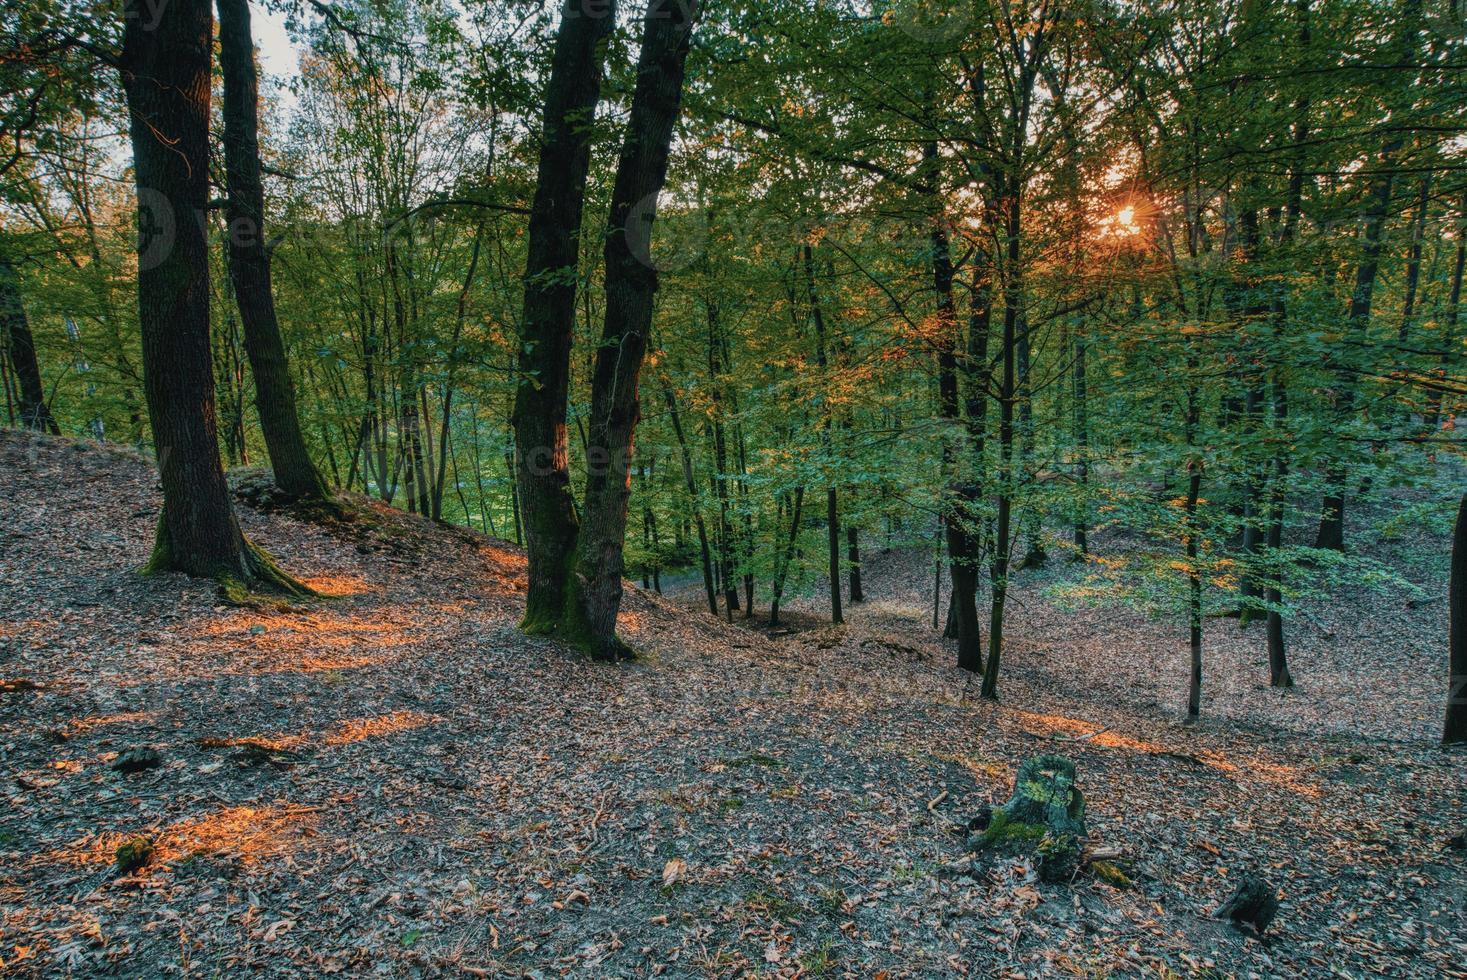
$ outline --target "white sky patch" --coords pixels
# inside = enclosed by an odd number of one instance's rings
[[[272,12],[257,2],[251,2],[252,29],[261,65],[265,72],[283,81],[297,74],[300,51],[291,41],[286,31],[284,15]]]

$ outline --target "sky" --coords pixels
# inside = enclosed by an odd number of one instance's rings
[[[298,61],[298,51],[291,42],[285,29],[285,19],[283,14],[271,12],[258,2],[251,2],[252,26],[262,68],[269,74],[277,78],[284,78],[295,74]]]

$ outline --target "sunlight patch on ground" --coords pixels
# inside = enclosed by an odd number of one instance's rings
[[[294,638],[307,638],[310,643],[336,646],[361,645],[388,647],[406,641],[405,630],[411,623],[392,619],[362,619],[317,612],[302,614],[277,614],[257,613],[206,623],[199,632],[205,636],[224,638],[251,638],[263,649],[279,648]]]
[[[324,575],[301,578],[302,582],[315,591],[331,597],[345,597],[372,592],[372,586],[364,577],[352,575]]]
[[[324,744],[331,746],[340,746],[368,739],[427,726],[442,721],[438,717],[418,712],[400,711],[381,716],[347,720],[338,723],[337,730],[324,737]]]
[[[154,840],[155,862],[168,863],[203,855],[234,856],[247,863],[283,855],[296,849],[303,838],[313,832],[320,808],[283,803],[258,807],[235,806],[179,821],[164,829]],[[117,847],[137,836],[151,836],[148,832],[126,833],[108,831],[88,835],[70,844],[41,856],[40,861],[80,866],[99,866],[115,862]]]
[[[1192,760],[1238,781],[1253,781],[1278,787],[1300,795],[1318,798],[1322,793],[1317,786],[1302,779],[1299,768],[1258,758],[1234,761],[1218,751],[1204,750],[1193,752],[1176,749],[1160,743],[1141,740],[1108,731],[1097,732],[1094,724],[1065,716],[1016,711],[1024,730],[1036,736],[1065,736],[1071,741],[1082,741],[1094,746],[1135,752],[1149,755],[1178,757]]]
[[[212,737],[199,740],[198,744],[203,748],[259,747],[267,750],[292,751],[316,745],[336,747],[424,727],[441,722],[440,717],[418,712],[400,711],[383,715],[340,720],[330,728],[318,733],[273,734],[267,735]]]
[[[68,739],[94,729],[106,726],[147,722],[156,718],[156,712],[148,711],[132,711],[105,715],[97,715],[70,719],[62,726],[62,732]]]

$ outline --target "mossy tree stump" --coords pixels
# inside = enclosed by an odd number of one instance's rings
[[[1010,800],[972,825],[968,845],[971,851],[1011,855],[1024,854],[1036,859],[1041,879],[1050,882],[1068,881],[1079,867],[1086,835],[1084,798],[1075,784],[1076,769],[1073,763],[1059,755],[1039,755],[1020,764]]]

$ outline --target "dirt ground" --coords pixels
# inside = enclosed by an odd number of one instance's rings
[[[867,576],[873,597],[844,628],[815,624],[779,638],[715,621],[678,601],[629,592],[622,628],[644,656],[631,666],[597,666],[518,633],[524,557],[510,545],[361,502],[356,520],[327,528],[243,509],[246,532],[333,599],[286,612],[224,607],[210,583],[135,574],[149,551],[159,500],[149,463],[129,452],[0,432],[0,794],[0,972],[17,976],[858,976],[1467,976],[1467,854],[1448,842],[1463,831],[1467,758],[1436,749],[1445,607],[1347,592],[1292,631],[1299,689],[1281,696],[1261,684],[1261,635],[1209,624],[1208,699],[1201,726],[1177,725],[1185,650],[1172,628],[1120,610],[1063,611],[1045,597],[1062,568],[1036,573],[1019,586],[1000,705],[985,704],[920,614],[930,571],[898,554],[872,557]],[[1067,885],[1039,885],[1025,860],[969,863],[953,826],[1007,794],[1018,762],[1042,751],[1076,760],[1093,846],[1120,849],[1136,885],[1125,891],[1083,874]],[[1283,891],[1281,914],[1263,941],[1209,916],[1243,874],[1263,874]],[[153,859],[134,874],[115,874],[116,847],[139,836],[153,843]],[[159,765],[128,775],[112,768],[126,752],[156,749]]]

